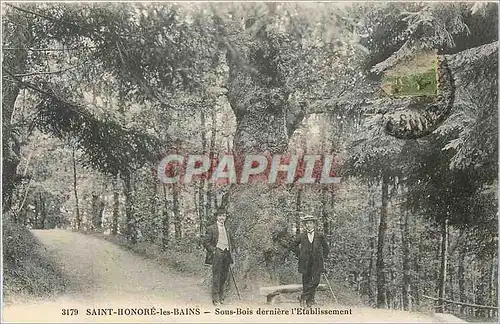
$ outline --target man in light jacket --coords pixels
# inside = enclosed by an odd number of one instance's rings
[[[207,251],[205,260],[205,264],[209,264],[212,265],[212,301],[215,306],[217,306],[224,303],[225,298],[224,293],[225,284],[228,278],[229,268],[233,261],[232,254],[232,243],[231,236],[228,232],[225,226],[225,222],[227,217],[227,212],[220,208],[217,212],[216,223],[208,227],[203,238],[203,245]]]

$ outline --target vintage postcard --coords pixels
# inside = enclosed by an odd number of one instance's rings
[[[189,322],[358,323],[498,322],[498,2],[22,2],[2,1],[2,321],[13,323]]]

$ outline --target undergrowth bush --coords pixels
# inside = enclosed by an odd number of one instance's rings
[[[53,297],[65,291],[69,284],[68,279],[63,276],[49,256],[42,253],[42,248],[33,235],[28,229],[12,222],[11,220],[4,218],[2,225],[3,237],[3,285],[4,299],[6,303],[12,302],[19,298],[41,297],[45,298],[49,297]]]

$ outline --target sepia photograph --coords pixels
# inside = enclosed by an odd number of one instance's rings
[[[172,2],[78,2],[1,2],[2,150],[1,285],[2,323],[433,323],[498,322],[499,283],[498,210],[498,12],[498,2],[291,2],[186,1]]]

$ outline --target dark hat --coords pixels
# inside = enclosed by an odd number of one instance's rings
[[[219,207],[218,209],[217,207],[216,214],[219,215],[224,214],[224,215],[228,214],[227,210],[225,208],[221,207]]]
[[[317,218],[315,216],[311,215],[306,215],[302,217],[301,220],[302,222],[311,221],[317,221]]]

